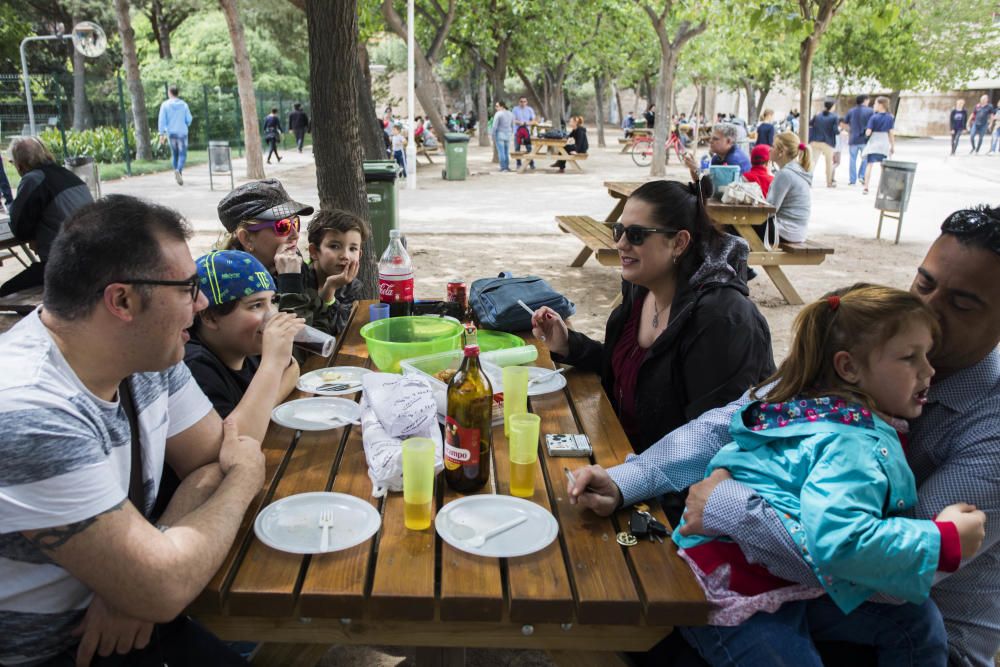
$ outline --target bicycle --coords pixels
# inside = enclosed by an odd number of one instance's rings
[[[651,162],[653,149],[653,140],[650,135],[649,137],[637,137],[634,142],[631,153],[633,161],[637,166],[644,167],[648,166]],[[676,131],[673,131],[666,143],[666,163],[669,164],[671,148],[675,153],[679,162],[683,163],[683,158],[684,148]]]

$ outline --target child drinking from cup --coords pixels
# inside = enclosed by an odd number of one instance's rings
[[[784,581],[757,564],[749,563],[737,545],[723,536],[685,535],[676,530],[674,539],[715,608],[709,626],[681,628],[685,639],[713,665],[822,664],[810,637],[870,644],[879,652],[879,664],[942,665],[948,661],[947,638],[940,614],[928,595],[937,570],[953,571],[982,544],[984,516],[967,504],[944,507],[934,522],[901,517],[916,501],[915,480],[904,455],[907,421],[921,414],[934,371],[926,359],[940,330],[933,314],[917,297],[901,290],[860,284],[836,291],[805,308],[797,317],[792,350],[773,376],[750,394],[756,400],[735,416],[729,431],[734,439],[710,461],[708,472],[722,468],[753,489],[777,512],[805,561],[813,568],[820,586],[808,587]],[[903,599],[905,604],[866,604],[862,612],[854,611],[877,592]]]

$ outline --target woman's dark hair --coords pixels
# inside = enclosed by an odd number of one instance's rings
[[[629,199],[637,199],[650,205],[653,210],[652,221],[655,225],[669,229],[689,231],[691,238],[691,243],[678,262],[679,277],[684,280],[690,278],[705,259],[706,251],[712,248],[722,240],[722,234],[712,223],[707,214],[705,200],[711,196],[713,189],[711,180],[706,176],[697,183],[684,184],[676,181],[659,180],[647,182],[633,192]]]
[[[127,195],[109,195],[79,209],[65,222],[53,243],[45,269],[45,288],[43,301],[45,310],[64,320],[75,320],[88,316],[102,298],[104,287],[116,281],[142,279],[161,279],[166,268],[161,245],[166,240],[185,242],[191,237],[191,228],[177,211]],[[143,298],[149,291],[142,286],[136,286]]]

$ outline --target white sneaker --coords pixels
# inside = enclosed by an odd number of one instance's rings
[[[178,185],[183,185],[183,179],[182,175],[180,171],[175,171],[175,179]]]

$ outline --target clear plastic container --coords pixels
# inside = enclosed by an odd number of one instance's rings
[[[440,417],[445,417],[447,410],[447,382],[443,378],[444,371],[450,371],[449,379],[459,368],[463,359],[463,350],[453,350],[402,360],[400,365],[403,375],[418,375],[428,380],[431,386]],[[493,400],[492,421],[494,425],[503,423],[503,398],[502,369],[481,356],[480,361],[483,370],[489,379],[494,392]]]

